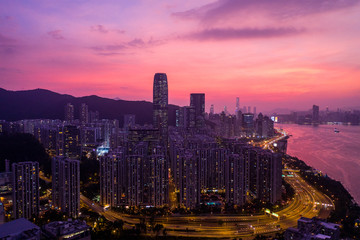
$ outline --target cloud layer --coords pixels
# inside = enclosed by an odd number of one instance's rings
[[[350,0],[346,1],[342,0],[301,0],[303,1],[295,0],[259,0],[255,1],[251,0],[218,0],[218,1],[185,11],[173,13],[176,16],[186,18],[198,18],[204,21],[215,21],[231,15],[235,13],[241,13],[240,18],[244,15],[253,13],[257,11],[261,11],[271,16],[279,18],[284,18],[304,16],[306,15],[327,12],[353,7],[359,4],[359,0]]]
[[[296,35],[304,32],[304,30],[299,30],[292,28],[271,28],[259,29],[255,28],[235,29],[231,28],[221,29],[214,28],[212,29],[207,29],[187,35],[186,37],[189,39],[202,40],[221,40],[238,39],[261,38],[268,38],[288,36]]]
[[[230,111],[234,109],[236,96],[240,97],[241,105],[256,105],[260,111],[277,107],[289,107],[305,109],[313,104],[326,105],[333,109],[345,105],[353,105],[353,101],[360,101],[360,71],[359,67],[360,11],[359,0],[196,0],[173,0],[169,6],[168,0],[147,1],[137,0],[74,1],[70,0],[51,2],[44,0],[13,1],[3,0],[0,4],[0,87],[11,89],[45,88],[78,96],[95,94],[107,97],[134,100],[152,100],[152,80],[155,72],[167,72],[169,81],[170,102],[181,105],[188,105],[190,92],[206,92],[206,109],[213,103],[218,112],[226,105]]]

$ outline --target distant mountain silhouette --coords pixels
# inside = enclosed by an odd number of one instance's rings
[[[89,111],[98,111],[99,113],[100,119],[118,119],[121,127],[123,124],[123,118],[124,114],[132,114],[136,115],[136,124],[152,124],[152,103],[144,101],[134,101],[116,100],[95,96],[75,97],[70,95],[62,94],[43,89],[28,90],[22,91],[10,91],[0,88],[0,119],[10,121],[14,121],[24,119],[64,119],[64,108],[67,103],[72,103],[75,108],[74,116],[78,120],[81,103],[87,103]],[[169,105],[169,125],[175,125],[175,112],[179,107],[175,105]]]
[[[270,115],[275,114],[273,113],[280,114],[290,114],[293,110],[286,108],[277,108],[270,111],[265,112]]]

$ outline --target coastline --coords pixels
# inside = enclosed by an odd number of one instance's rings
[[[357,184],[360,180],[360,157],[360,150],[358,146],[359,142],[358,137],[360,134],[360,126],[354,126],[346,125],[336,126],[336,128],[340,130],[340,134],[333,131],[335,126],[329,125],[322,125],[316,126],[292,124],[276,124],[276,128],[282,128],[287,134],[292,136],[288,139],[287,150],[287,154],[302,160],[308,165],[315,169],[320,171],[335,180],[340,181],[343,185],[353,197],[358,204],[360,203],[360,190]]]
[[[328,176],[323,174],[319,171],[312,167],[306,164],[304,161],[286,154],[284,156],[284,162],[286,166],[292,169],[297,169],[302,177],[302,178],[316,189],[329,197],[333,200],[335,206],[335,210],[331,212],[330,216],[325,220],[343,225],[341,231],[343,236],[353,238],[360,239],[360,230],[355,223],[359,220],[360,212],[360,207],[349,192],[343,185],[340,181],[335,180]]]

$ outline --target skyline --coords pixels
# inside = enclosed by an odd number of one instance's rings
[[[214,103],[216,112],[220,112],[226,104],[229,112],[235,111],[235,98],[240,96],[240,106],[256,106],[259,112],[276,108],[288,108],[296,110],[307,110],[315,103],[323,110],[327,105],[331,109],[346,107],[357,107],[360,99],[360,69],[357,44],[360,34],[360,24],[357,17],[360,12],[359,1],[322,1],[308,0],[306,4],[295,1],[276,0],[271,2],[242,0],[237,2],[227,0],[213,1],[202,0],[195,3],[191,1],[172,1],[171,5],[164,1],[105,1],[100,4],[95,1],[64,1],[51,4],[45,1],[1,1],[0,6],[0,86],[9,90],[22,90],[42,88],[61,93],[77,96],[97,95],[101,97],[151,101],[154,72],[166,72],[169,80],[169,103],[184,106],[189,105],[189,93],[202,92],[206,94],[206,113]]]

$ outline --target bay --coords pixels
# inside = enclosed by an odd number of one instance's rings
[[[354,198],[357,203],[360,203],[360,126],[330,125],[322,125],[316,126],[289,124],[276,124],[276,128],[281,128],[291,135],[288,141],[287,153],[292,156],[295,156],[302,160],[307,164],[320,171],[332,178],[341,182]],[[339,134],[334,131],[335,128],[339,130]]]

